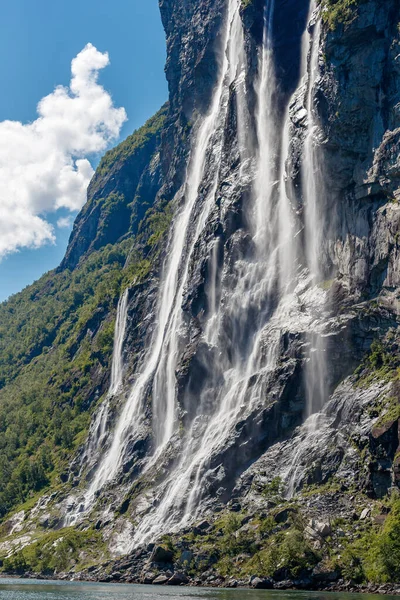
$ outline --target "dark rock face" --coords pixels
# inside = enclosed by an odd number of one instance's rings
[[[168,109],[166,105],[140,129],[129,137],[116,148],[108,152],[102,160],[88,189],[88,201],[76,219],[65,258],[61,264],[59,269],[73,269],[88,252],[116,242],[127,234],[133,235],[137,233],[138,227],[147,209],[151,207],[161,186],[160,149],[161,134]]]
[[[324,100],[321,104],[321,118],[326,136],[327,155],[326,160],[326,172],[330,189],[337,190],[338,200],[335,210],[337,219],[336,240],[332,245],[331,258],[352,290],[357,288],[372,294],[398,285],[396,274],[397,268],[396,233],[398,229],[398,218],[396,206],[392,204],[398,191],[398,174],[397,131],[400,116],[398,110],[399,95],[398,60],[398,31],[395,27],[399,17],[399,6],[393,2],[376,3],[371,1],[360,5],[356,21],[348,28],[327,35],[325,45],[327,66],[320,85]],[[386,235],[389,228],[391,235]]]

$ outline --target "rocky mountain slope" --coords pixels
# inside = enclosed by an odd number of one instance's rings
[[[400,8],[396,0],[324,0],[317,4],[304,0],[207,0],[190,4],[183,0],[159,0],[167,39],[169,102],[146,126],[104,157],[89,188],[87,203],[77,220],[61,267],[0,307],[0,426],[2,430],[0,494],[3,569],[15,572],[74,573],[87,578],[165,583],[250,584],[254,587],[326,587],[395,581],[399,578],[400,476],[399,320],[400,79]]]

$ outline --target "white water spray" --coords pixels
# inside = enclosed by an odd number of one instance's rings
[[[264,403],[268,378],[277,364],[283,316],[287,309],[287,304],[283,299],[280,307],[275,309],[279,275],[280,231],[288,227],[288,222],[281,223],[279,219],[287,217],[288,197],[274,193],[274,185],[280,177],[277,147],[281,143],[271,89],[274,85],[273,53],[271,40],[274,4],[271,0],[266,8],[264,43],[260,64],[260,75],[257,90],[258,101],[257,122],[258,147],[253,212],[253,236],[255,252],[250,258],[237,261],[234,273],[234,288],[222,289],[223,302],[217,307],[215,287],[216,273],[212,270],[212,282],[209,292],[211,311],[212,335],[204,337],[218,349],[219,364],[213,364],[209,387],[199,395],[197,413],[185,438],[185,444],[178,463],[162,487],[160,504],[142,519],[134,535],[132,546],[148,541],[163,532],[177,530],[191,523],[196,517],[202,495],[207,488],[209,475],[223,474],[223,465],[212,467],[212,458],[226,447],[227,442],[234,433],[236,424],[250,415],[253,410]],[[280,198],[286,203],[283,209],[278,205]],[[232,324],[228,336],[226,330],[227,322]],[[285,230],[284,243],[290,239]],[[264,349],[268,338],[268,351]],[[216,253],[215,244],[211,253]]]

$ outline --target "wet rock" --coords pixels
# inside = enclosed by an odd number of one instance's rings
[[[303,577],[305,578],[297,579],[292,581],[292,586],[296,589],[303,590],[307,590],[311,588],[312,584],[312,580],[308,577]]]
[[[289,589],[293,588],[293,582],[290,580],[281,580],[283,581],[275,582],[274,583],[274,589],[281,590]]]
[[[43,528],[48,528],[51,517],[52,516],[48,513],[41,515],[38,521],[38,524]]]

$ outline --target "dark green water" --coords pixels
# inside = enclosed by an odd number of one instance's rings
[[[303,592],[279,592],[244,590],[236,589],[230,590],[187,588],[168,588],[153,586],[121,585],[114,585],[58,582],[48,582],[0,579],[0,600],[175,600],[266,600],[374,600],[396,598],[392,596],[365,595],[313,593]]]

